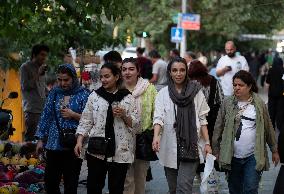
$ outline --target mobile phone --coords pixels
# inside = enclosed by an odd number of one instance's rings
[[[229,71],[233,70],[232,69],[232,67],[230,66],[226,66]]]

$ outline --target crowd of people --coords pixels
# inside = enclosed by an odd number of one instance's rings
[[[151,161],[156,160],[163,166],[170,194],[192,194],[194,177],[203,170],[207,154],[214,154],[217,159],[215,167],[217,171],[225,171],[228,177],[229,193],[234,194],[257,193],[262,172],[269,169],[269,162],[266,143],[272,153],[272,161],[276,165],[284,160],[284,127],[282,119],[284,111],[284,71],[282,59],[277,54],[272,58],[271,66],[265,75],[264,83],[269,87],[268,108],[258,94],[256,68],[261,69],[258,61],[237,54],[237,48],[232,40],[225,43],[225,54],[216,60],[215,65],[209,70],[208,58],[202,53],[187,52],[181,57],[177,49],[171,50],[169,60],[164,60],[156,49],[144,54],[145,49],[137,47],[137,58],[127,58],[123,60],[117,51],[111,51],[104,55],[101,65],[89,61],[79,79],[76,67],[71,61],[64,58],[65,63],[57,67],[56,80],[50,80],[46,86],[45,76],[48,69],[46,64],[49,48],[45,45],[35,45],[32,49],[31,59],[22,65],[20,70],[25,120],[25,141],[37,141],[37,153],[46,151],[45,189],[48,194],[59,194],[61,178],[64,182],[64,194],[76,194],[82,162],[86,159],[88,168],[87,187],[87,194],[102,194],[107,175],[109,194],[144,194],[147,174]],[[275,194],[283,193],[284,168],[282,164],[274,189]],[[275,132],[276,128],[280,132],[277,143]],[[269,59],[263,62],[268,63]]]

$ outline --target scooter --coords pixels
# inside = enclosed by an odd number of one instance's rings
[[[7,98],[0,100],[0,140],[8,140],[10,136],[12,136],[15,129],[12,125],[13,117],[12,111],[8,109],[3,109],[2,107],[5,101],[5,100],[10,99],[14,99],[18,97],[18,93],[16,92],[10,92]]]

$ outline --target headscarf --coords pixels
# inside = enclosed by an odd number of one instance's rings
[[[61,69],[65,69],[69,72],[71,76],[73,81],[72,82],[72,86],[67,90],[62,89],[60,86],[56,86],[55,89],[56,93],[61,94],[63,94],[65,96],[75,95],[76,94],[83,89],[80,85],[79,81],[77,77],[76,71],[73,65],[71,64],[64,64],[60,65],[57,72],[58,72],[59,74]]]

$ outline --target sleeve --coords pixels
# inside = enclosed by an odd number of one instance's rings
[[[218,61],[217,65],[216,66],[216,71],[217,71],[223,68],[224,64],[223,66],[223,57],[221,57]]]
[[[29,72],[27,67],[26,65],[22,65],[20,69],[20,77],[22,90],[28,91],[36,88],[37,86],[37,84],[35,78],[30,76],[30,72]]]
[[[86,105],[83,111],[80,119],[79,124],[77,128],[76,134],[80,134],[84,136],[87,136],[91,130],[94,124],[93,113],[93,108],[94,96],[92,93],[88,98]]]
[[[153,125],[158,124],[162,126],[164,125],[165,110],[163,109],[165,108],[163,102],[164,98],[163,100],[163,96],[162,94],[163,90],[161,90],[157,95],[155,101],[155,107],[153,121]]]
[[[153,65],[152,74],[158,74],[159,70],[159,68],[160,64],[158,63],[156,63]]]
[[[199,106],[200,108],[198,112],[199,112],[198,116],[200,124],[201,125],[207,125],[208,123],[206,119],[206,115],[207,117],[209,110],[210,112],[210,109],[207,103],[204,95],[201,90],[200,90],[197,96],[198,99],[196,100],[200,101],[200,106]]]
[[[128,117],[130,116],[132,120],[132,126],[131,128],[129,127],[130,130],[135,133],[140,132],[142,132],[138,130],[141,130],[141,119],[139,118],[138,109],[137,109],[134,97],[131,95],[129,95],[124,98],[128,98],[124,100],[130,101],[129,102],[129,106],[127,108],[126,112],[126,116]]]
[[[225,106],[226,102],[222,103],[220,108],[218,114],[215,124],[214,129],[212,140],[212,147],[213,153],[214,155],[219,154],[220,148],[220,144],[222,140],[222,136],[225,124]]]
[[[264,121],[265,133],[266,142],[268,145],[271,151],[272,152],[273,152],[277,151],[277,147],[275,131],[273,127],[272,122],[271,122],[268,110],[266,106],[263,101],[262,107],[263,106]]]
[[[85,90],[84,89],[83,95],[80,97],[82,98],[79,113],[80,115],[82,113],[86,105],[88,98],[88,97],[90,93],[89,91]]]
[[[216,85],[217,83],[216,88],[216,95],[218,96],[215,96],[215,99],[217,99],[215,103],[218,104],[222,104],[222,103],[224,99],[224,95],[223,90],[221,86],[219,81],[217,79]]]
[[[249,67],[246,59],[245,58],[244,56],[243,58],[243,65],[242,70],[249,71]]]
[[[55,92],[53,91],[51,91],[48,96],[46,101],[45,106],[41,115],[37,129],[35,136],[40,139],[44,138],[46,136],[48,129],[49,131],[51,120],[52,122],[53,110],[53,104]]]

